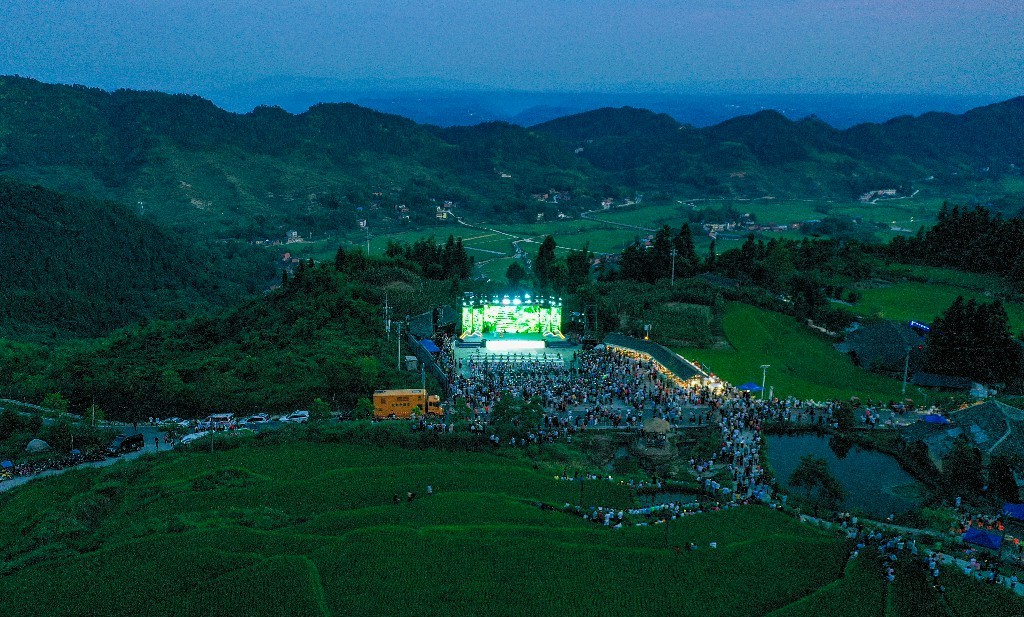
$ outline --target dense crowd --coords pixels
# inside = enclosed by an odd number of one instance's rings
[[[677,501],[624,510],[598,507],[586,509],[566,504],[565,508],[597,524],[611,526],[658,524],[680,517],[726,507],[771,501],[772,493],[762,462],[763,429],[772,422],[835,427],[839,401],[766,398],[707,380],[681,383],[648,357],[626,351],[603,349],[575,352],[569,365],[520,361],[458,363],[449,352],[446,364],[450,369],[453,394],[464,402],[477,431],[489,431],[488,418],[493,407],[505,394],[526,400],[538,398],[544,410],[543,426],[516,441],[491,433],[493,445],[524,445],[570,438],[575,432],[588,428],[640,428],[646,419],[661,418],[676,427],[716,426],[720,432],[720,447],[706,457],[688,461],[706,503]],[[955,563],[949,555],[919,554],[915,541],[866,527],[848,514],[840,513],[842,525],[859,546],[850,557],[855,558],[865,548],[876,548],[882,558],[882,576],[889,581],[895,578],[897,560],[907,554],[922,567],[926,567],[938,587],[939,563]],[[869,404],[859,409],[859,420],[868,426],[890,425],[902,410]],[[965,553],[966,569],[983,574],[991,570],[991,579],[1013,585],[1018,581],[997,575],[994,564]],[[1000,530],[1002,522],[998,517],[965,516],[952,531],[955,535],[974,525]],[[787,498],[783,497],[771,507],[784,507]]]

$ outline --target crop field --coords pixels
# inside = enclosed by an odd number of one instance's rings
[[[990,302],[994,299],[982,292],[955,285],[936,283],[902,282],[883,287],[863,290],[861,300],[849,309],[856,314],[866,316],[877,316],[900,321],[915,320],[928,323],[948,308],[958,296],[963,296],[967,299],[973,298],[981,302]],[[1024,304],[1009,302],[1004,303],[1012,332],[1017,333],[1024,330]]]
[[[626,508],[638,502],[626,485],[613,480],[562,481],[554,465],[534,463],[519,451],[455,452],[360,445],[316,444],[279,438],[210,453],[202,451],[168,453],[34,481],[0,496],[0,559],[0,609],[4,616],[171,615],[613,615],[775,616],[912,614],[935,601],[917,577],[886,589],[870,556],[848,562],[849,542],[768,507],[749,506],[683,517],[667,523],[616,529],[584,521],[566,504]],[[971,581],[951,578],[950,602],[981,594],[999,616],[1021,604],[971,588]],[[885,613],[887,600],[898,612]]]
[[[485,263],[481,272],[493,279],[501,280],[514,252],[513,241],[520,238],[523,250],[534,254],[545,236],[552,234],[559,246],[559,252],[587,247],[595,253],[619,253],[637,238],[648,234],[664,225],[677,228],[685,221],[692,210],[730,206],[740,212],[751,212],[760,222],[789,223],[822,218],[828,213],[862,217],[867,220],[916,230],[919,225],[933,223],[942,200],[927,198],[883,201],[875,204],[807,200],[762,198],[747,200],[681,200],[670,203],[649,203],[594,212],[591,219],[578,218],[532,223],[491,223],[468,217],[469,225],[453,223],[377,235],[370,231],[370,254],[381,254],[389,240],[411,243],[421,238],[432,236],[441,243],[450,235],[461,237],[470,254]],[[319,260],[332,259],[340,238],[332,238],[295,245],[296,253]],[[744,232],[736,232],[736,238],[721,236],[716,244],[719,252],[740,246]],[[353,231],[345,234],[341,240],[346,245],[365,246],[365,233]],[[694,241],[699,255],[704,256],[712,240],[704,234],[695,234]],[[804,238],[799,230],[766,234],[766,237]],[[894,234],[884,231],[885,238]]]
[[[687,359],[705,364],[707,368],[727,381],[737,384],[753,381],[759,384],[762,376],[761,365],[768,364],[767,387],[774,387],[775,396],[821,399],[847,399],[852,396],[882,400],[900,400],[902,383],[855,366],[849,358],[832,348],[832,341],[804,327],[791,317],[739,303],[728,303],[723,318],[723,328],[731,349],[684,348],[676,350]]]
[[[180,615],[233,613],[251,615],[489,614],[504,615],[672,614],[687,615],[764,615],[831,584],[842,574],[846,542],[764,507],[747,507],[683,518],[666,525],[610,529],[558,510],[581,499],[580,484],[554,479],[553,473],[519,458],[481,453],[460,453],[298,443],[245,446],[215,453],[177,453],[35,481],[0,497],[4,570],[0,578],[0,607],[5,615]],[[626,507],[635,500],[625,485],[606,480],[583,483],[583,504]],[[698,551],[668,549],[695,541]],[[552,511],[536,507],[540,501],[556,506]],[[410,490],[420,494],[412,502],[404,498]],[[426,497],[425,485],[432,484],[435,494]]]

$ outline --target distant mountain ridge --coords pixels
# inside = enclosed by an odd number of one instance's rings
[[[664,186],[674,172],[696,181],[703,175],[716,193],[726,189],[768,193],[788,190],[809,195],[822,195],[822,189],[847,193],[847,197],[872,188],[905,185],[915,179],[935,174],[1018,173],[1024,164],[1024,96],[969,111],[962,115],[931,113],[918,117],[899,117],[880,124],[862,124],[840,131],[813,117],[795,121],[771,110],[731,119],[717,125],[699,129],[677,123],[666,115],[631,108],[603,109],[558,119],[532,127],[583,149],[580,154],[599,169],[613,174],[619,179]],[[723,171],[732,178],[727,184],[720,181]]]
[[[634,191],[662,191],[666,197],[786,197],[849,199],[866,191],[883,188],[910,189],[914,181],[932,176],[966,179],[1019,173],[1024,161],[1024,97],[986,106],[960,115],[933,113],[838,130],[812,117],[794,121],[775,111],[762,111],[701,129],[678,123],[667,115],[629,107],[590,111],[525,128],[497,121],[466,127],[438,128],[350,104],[319,104],[296,116],[279,108],[261,107],[243,115],[228,112],[199,97],[123,90],[111,93],[86,87],[51,85],[24,78],[0,77],[0,172],[67,192],[110,198],[138,207],[145,217],[199,238],[280,238],[290,228],[319,238],[356,229],[356,219],[368,219],[371,225],[434,222],[435,210],[448,200],[473,217],[535,220],[534,213],[591,209],[604,197],[630,195]],[[535,196],[553,190],[572,193],[571,204],[542,204]]]
[[[436,199],[489,204],[528,199],[529,194],[555,187],[586,192],[596,171],[549,136],[499,124],[481,126],[467,134],[457,129],[445,130],[349,104],[319,104],[296,116],[277,108],[262,107],[244,115],[226,112],[201,97],[121,90],[113,93],[77,86],[50,85],[23,78],[0,77],[0,172],[64,191],[89,194],[137,205],[155,220],[191,234],[246,238],[281,237],[291,228],[323,235],[354,227],[358,207],[368,211],[374,201],[383,209],[407,203],[413,219],[433,220]]]

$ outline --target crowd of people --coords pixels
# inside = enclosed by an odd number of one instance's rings
[[[488,420],[491,410],[504,395],[528,400],[539,399],[544,411],[542,428],[515,442],[491,433],[494,445],[523,445],[569,438],[580,430],[591,428],[641,428],[646,420],[660,418],[677,427],[717,426],[720,436],[719,448],[705,457],[690,459],[689,466],[704,494],[705,504],[678,501],[625,510],[597,507],[586,510],[566,504],[566,508],[597,524],[612,526],[653,524],[710,510],[769,501],[773,507],[785,507],[785,496],[775,502],[762,459],[765,426],[776,423],[835,426],[841,402],[767,398],[708,380],[679,381],[648,356],[612,348],[573,352],[571,362],[561,364],[524,362],[458,362],[448,346],[444,364],[448,367],[454,398],[463,402],[478,431],[490,431]],[[858,551],[875,546],[883,556],[883,576],[890,581],[895,575],[895,562],[905,553],[917,556],[917,544],[898,535],[886,535],[868,528],[847,513],[843,525],[858,543]],[[869,426],[892,424],[900,410],[869,404],[856,410],[860,421]],[[998,517],[966,516],[954,533],[978,524],[998,529],[1004,524]],[[922,563],[937,575],[939,562],[926,555]],[[977,558],[972,566],[984,570],[988,565]]]

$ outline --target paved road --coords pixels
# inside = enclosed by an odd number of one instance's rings
[[[98,462],[85,463],[75,466],[57,470],[50,470],[31,476],[14,478],[0,483],[0,492],[6,491],[36,479],[49,477],[61,474],[72,469],[77,469],[89,467],[105,467],[123,461],[133,460],[147,453],[154,453],[158,451],[153,439],[159,437],[161,441],[159,451],[167,451],[172,448],[162,443],[164,432],[155,427],[140,427],[138,431],[145,436],[145,445],[142,450],[117,457],[108,458]]]

